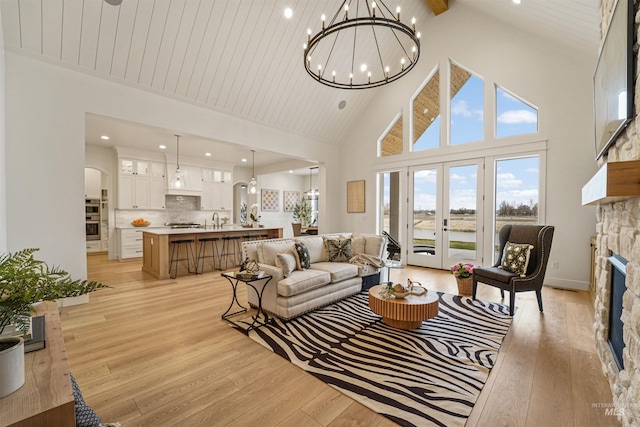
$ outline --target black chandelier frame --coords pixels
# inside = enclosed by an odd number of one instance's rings
[[[343,20],[335,22],[349,0],[344,0],[329,25],[325,27],[323,22],[323,29],[312,37],[310,35],[304,50],[304,63],[306,72],[317,81],[330,87],[344,89],[362,89],[378,87],[392,82],[401,78],[414,68],[420,58],[420,33],[416,32],[415,26],[412,28],[401,22],[399,12],[397,18],[390,19],[384,16],[377,17],[370,7],[368,0],[365,1],[369,15],[350,19],[347,11]],[[355,39],[358,27],[370,27],[373,33],[382,72],[382,79],[376,72],[376,79],[372,80],[369,76],[367,83],[353,83],[352,76],[348,82],[337,81],[332,73],[329,78],[325,78],[326,66],[331,57],[340,32],[354,27],[354,51],[355,51]],[[400,47],[408,59],[408,64],[401,66],[400,71],[391,74],[386,69],[381,54],[376,31],[378,27],[391,31],[396,39]],[[310,58],[320,42],[333,34],[337,34],[332,43],[331,49],[323,67],[315,72],[312,68]],[[415,51],[410,54],[399,39],[398,33],[405,35],[414,43]],[[351,75],[353,74],[355,52],[352,51]],[[375,2],[381,4],[390,14],[391,12],[381,0]]]

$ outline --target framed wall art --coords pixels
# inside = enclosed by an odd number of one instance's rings
[[[279,190],[263,189],[261,191],[261,211],[270,212],[275,212],[279,211]]]
[[[300,199],[300,191],[283,191],[283,211],[288,212],[293,212],[296,204]]]
[[[358,181],[347,181],[347,213],[365,213],[365,180],[360,180]]]

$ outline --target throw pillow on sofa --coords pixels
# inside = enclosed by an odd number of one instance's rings
[[[276,266],[276,255],[285,252],[293,247],[293,242],[285,240],[283,241],[267,241],[263,243],[258,244],[257,252],[258,262],[264,264]]]
[[[341,239],[327,238],[325,241],[327,246],[328,258],[329,262],[348,262],[352,258],[352,254],[351,239],[339,238]]]
[[[298,238],[294,241],[304,244],[308,250],[310,257],[310,263],[325,262],[328,260],[327,253],[325,245],[323,236],[311,236],[307,237]]]
[[[311,263],[310,258],[309,252],[307,248],[304,244],[298,242],[294,245],[297,263],[297,269],[304,270],[309,268]]]
[[[291,250],[281,254],[277,254],[276,262],[276,266],[282,268],[285,279],[290,276],[292,272],[296,270],[297,264],[296,257],[294,256],[295,250],[291,249]]]

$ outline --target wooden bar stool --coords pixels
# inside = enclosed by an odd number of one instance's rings
[[[233,266],[239,265],[241,261],[240,258],[241,257],[240,242],[241,236],[226,236],[221,239],[222,241],[222,248],[219,259],[220,259],[219,263],[221,270],[226,270],[229,260],[231,256],[232,267]],[[222,267],[222,261],[223,257],[225,260],[224,267]]]
[[[201,261],[202,263],[202,269],[198,272],[203,273],[205,264],[205,259],[211,258],[212,262],[212,266],[214,270],[221,269],[219,264],[220,258],[218,247],[218,241],[221,239],[218,237],[208,237],[199,239],[199,243],[198,256],[196,263],[196,270],[197,272]],[[211,247],[211,255],[206,255],[206,251],[208,242]],[[216,267],[216,260],[219,263]]]
[[[175,279],[177,276],[178,265],[180,261],[187,261],[187,268],[189,273],[192,273],[191,269],[191,265],[192,259],[195,266],[195,273],[198,274],[197,269],[196,259],[194,255],[193,250],[192,244],[194,243],[195,239],[182,239],[170,242],[172,243],[169,272],[170,278]],[[180,258],[180,247],[186,244],[185,251],[185,258]],[[175,267],[173,275],[171,273],[172,267]]]

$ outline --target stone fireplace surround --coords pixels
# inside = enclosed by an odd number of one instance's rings
[[[621,202],[599,204],[596,211],[596,229],[597,235],[595,277],[595,330],[596,348],[602,363],[603,370],[611,386],[614,408],[613,414],[617,415],[625,426],[640,426],[640,198],[630,198]],[[626,282],[627,290],[623,297],[622,319],[625,347],[623,351],[624,369],[619,371],[613,357],[608,341],[611,268],[608,259],[613,254],[618,254],[628,261],[626,268]],[[599,166],[606,162],[640,160],[640,86],[636,69],[635,84],[635,117],[608,152],[606,156],[599,161]],[[615,0],[602,0],[603,31],[606,32],[606,28]],[[635,1],[636,38],[640,16],[638,12],[638,0]],[[638,45],[637,40],[634,48],[636,64],[638,61]]]

